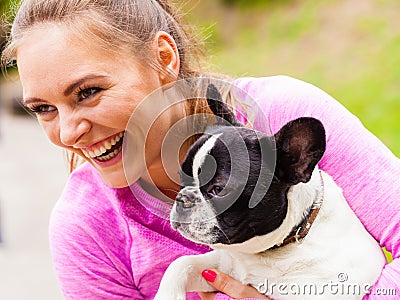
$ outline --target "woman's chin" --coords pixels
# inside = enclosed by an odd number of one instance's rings
[[[104,182],[108,185],[114,188],[121,188],[129,186],[129,184],[126,177],[121,162],[120,166],[115,166],[112,168],[108,168],[104,169],[99,167],[95,165],[96,168],[100,174]]]

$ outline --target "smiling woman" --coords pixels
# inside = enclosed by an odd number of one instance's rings
[[[75,37],[67,27],[63,25],[56,26],[47,24],[40,24],[30,30],[30,34],[24,38],[16,53],[21,81],[23,86],[24,104],[27,108],[36,114],[40,123],[53,143],[86,158],[100,173],[106,182],[114,186],[122,186],[126,185],[123,174],[121,155],[114,155],[120,153],[123,134],[132,111],[145,96],[168,82],[160,73],[136,57],[121,49],[118,55],[112,52],[108,53],[100,47],[93,47],[92,44]],[[168,34],[159,34],[157,42],[162,47],[167,46],[165,50],[171,51],[170,57],[177,57],[169,45],[172,40]],[[112,155],[97,157],[104,152],[100,148],[107,142],[111,144],[114,138],[114,145],[117,137],[120,142]],[[168,63],[177,70],[177,58]],[[164,130],[169,127],[166,122]],[[84,155],[90,152],[95,155]],[[46,64],[41,63],[46,60]]]
[[[399,288],[399,233],[397,228],[400,211],[398,202],[400,161],[352,115],[331,97],[316,87],[289,77],[243,78],[219,81],[226,76],[205,74],[198,65],[200,49],[197,39],[192,37],[168,0],[23,0],[18,9],[7,46],[2,56],[4,65],[17,64],[23,89],[24,105],[35,114],[51,142],[86,161],[70,175],[64,192],[54,208],[50,222],[50,236],[52,257],[62,290],[67,299],[153,299],[163,273],[171,262],[182,255],[204,253],[211,249],[187,240],[171,229],[169,221],[154,213],[142,203],[150,203],[168,215],[181,183],[168,174],[178,174],[179,164],[197,136],[179,136],[172,129],[179,123],[189,127],[189,117],[210,112],[200,89],[212,81],[222,93],[223,100],[230,104],[243,103],[245,107],[258,108],[254,113],[242,112],[245,125],[273,135],[286,123],[303,116],[311,116],[321,121],[327,131],[327,150],[318,167],[334,178],[343,191],[351,207],[369,232],[393,253],[394,261],[384,268],[374,288],[389,287]],[[265,297],[254,288],[214,270],[217,278],[211,283],[216,293],[199,295],[204,299],[219,299]],[[180,84],[193,93],[179,102],[171,91]],[[163,144],[168,135],[173,137],[172,151],[165,162],[162,156]],[[122,157],[128,154],[133,157],[131,164],[125,164]],[[191,293],[188,299],[199,299],[198,293]],[[127,180],[126,170],[131,175],[134,180]],[[148,128],[147,132],[141,131],[143,123]]]
[[[13,57],[21,61],[19,44],[35,44],[38,55],[36,62],[56,62],[61,68],[54,68],[54,72],[41,72],[45,65],[33,70],[41,76],[34,76],[42,85],[53,86],[53,91],[63,88],[63,97],[74,93],[76,99],[85,101],[94,98],[99,99],[97,94],[114,93],[116,97],[122,97],[113,89],[109,90],[107,86],[115,84],[115,79],[105,75],[113,67],[123,71],[125,66],[131,66],[124,58],[128,58],[136,61],[133,65],[140,68],[133,74],[142,74],[140,80],[146,79],[146,82],[138,82],[138,85],[164,84],[176,79],[201,74],[192,66],[197,64],[200,49],[181,24],[177,13],[173,11],[167,1],[150,1],[140,4],[136,1],[105,1],[95,4],[91,1],[64,1],[65,5],[57,2],[39,1],[22,1],[12,29],[13,38],[3,52],[3,61],[7,66]],[[56,108],[48,103],[37,101],[26,107],[32,111],[41,114],[40,120],[52,117]],[[76,57],[77,53],[70,52],[69,44],[84,45],[81,50],[81,60],[72,63],[68,59]],[[91,57],[95,60],[102,55],[103,50],[106,60],[97,62],[98,67],[107,66],[108,70],[95,69],[91,62]],[[147,76],[150,69],[159,73],[160,77],[156,81]],[[33,96],[24,88],[25,105],[30,103]],[[135,99],[136,103],[157,87],[154,86]],[[137,86],[120,82],[119,86],[124,85],[127,89],[131,88],[137,90]],[[70,85],[57,86],[56,78]],[[40,45],[40,41],[49,42],[44,37],[52,39],[49,45]],[[159,15],[163,17],[155,20],[153,15]],[[26,64],[19,64],[20,73],[23,77],[21,66]],[[65,53],[57,53],[57,49],[62,51],[64,47]],[[74,74],[74,78],[66,78],[70,74]],[[69,148],[71,153],[76,153],[75,149]],[[124,76],[125,80],[131,80],[128,76]],[[53,29],[47,33],[46,28]],[[25,34],[25,30],[33,34]],[[125,70],[127,74],[133,70]],[[44,118],[46,112],[51,113]],[[126,108],[125,112],[133,111]],[[92,50],[97,57],[92,56]],[[131,55],[138,52],[141,55]],[[48,95],[56,99],[55,95]],[[196,105],[189,110],[196,109]],[[103,80],[99,77],[108,77]],[[90,67],[85,70],[85,65]]]

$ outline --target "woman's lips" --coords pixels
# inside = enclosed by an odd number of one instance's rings
[[[86,149],[81,149],[84,155],[89,158],[102,162],[108,161],[116,156],[121,152],[124,134],[124,132],[121,132],[100,143],[96,144],[96,146],[91,148],[90,150]]]
[[[107,158],[109,159],[101,160],[100,160],[96,158],[91,159],[96,163],[96,164],[102,168],[106,168],[107,167],[112,166],[117,163],[122,159],[122,152],[120,149],[118,153],[113,155],[114,156]]]

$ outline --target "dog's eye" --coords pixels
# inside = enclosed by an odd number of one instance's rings
[[[215,185],[211,187],[210,188],[206,194],[209,199],[213,198],[217,196],[222,196],[222,195],[224,192],[224,188],[221,186]]]
[[[220,194],[218,193],[222,192],[223,188],[220,186],[215,186],[214,189],[213,189],[216,194]]]
[[[212,190],[212,192],[214,195],[218,195],[223,191],[223,187],[219,186],[214,186]]]

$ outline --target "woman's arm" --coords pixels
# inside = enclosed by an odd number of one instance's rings
[[[400,160],[382,143],[362,125],[360,121],[339,103],[323,91],[309,84],[289,77],[279,76],[267,78],[239,80],[235,83],[259,103],[266,115],[272,133],[276,132],[286,123],[299,117],[307,116],[319,119],[325,126],[327,137],[327,150],[319,165],[321,169],[330,174],[341,188],[349,204],[370,234],[383,246],[392,253],[393,261],[385,266],[370,295],[365,296],[365,299],[398,299],[400,292],[400,209]],[[396,293],[395,297],[386,295],[388,293]]]
[[[300,117],[313,117],[319,119],[325,126],[327,137],[327,151],[318,166],[332,176],[336,182],[342,189],[349,204],[370,234],[383,246],[392,253],[393,261],[383,268],[381,275],[370,292],[364,299],[398,299],[400,292],[400,204],[399,198],[400,192],[400,160],[372,134],[366,129],[358,119],[339,103],[325,92],[314,86],[293,78],[281,76],[262,78],[245,78],[234,81],[238,89],[235,94],[237,98],[254,107],[254,102],[248,100],[253,99],[259,106],[263,113],[258,113],[254,125],[256,129],[268,132],[275,133],[288,122]],[[214,299],[230,299],[227,295],[218,294]]]

